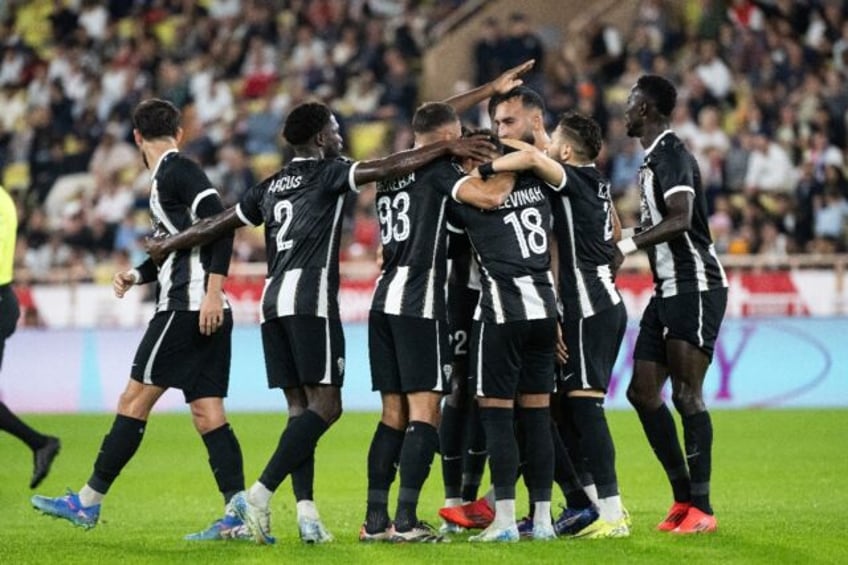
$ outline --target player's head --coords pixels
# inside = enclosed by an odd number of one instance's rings
[[[490,99],[488,109],[496,133],[500,138],[520,140],[535,145],[537,135],[544,132],[544,119],[545,105],[540,95],[532,89],[525,86],[519,86],[503,94],[497,94]]]
[[[315,149],[322,151],[324,157],[335,157],[340,154],[342,146],[342,140],[339,130],[339,125],[335,117],[325,104],[316,102],[308,102],[296,106],[290,113],[285,122],[282,133],[283,138],[296,150]]]
[[[422,145],[439,141],[458,139],[462,133],[460,121],[453,107],[447,104],[439,102],[428,102],[419,107],[414,114],[412,121],[412,128],[416,138],[416,144]]]
[[[496,153],[503,154],[503,145],[497,135],[489,129],[479,129],[473,130],[467,129],[463,129],[462,134],[463,137],[479,136],[485,136],[485,139],[491,143],[495,148]],[[464,170],[470,171],[484,162],[469,158],[468,158],[461,162],[461,165]]]
[[[602,135],[600,127],[596,121],[591,118],[577,112],[569,111],[562,115],[554,132],[547,152],[550,157],[559,161],[564,162],[580,164],[592,162],[600,152],[602,144]]]
[[[666,79],[657,75],[644,75],[639,78],[629,94],[625,111],[625,121],[628,135],[632,137],[642,137],[646,124],[667,124],[676,105],[677,92],[674,86]]]
[[[181,135],[180,120],[180,111],[169,101],[154,98],[142,101],[135,108],[132,116],[134,135],[137,145],[141,145],[142,141],[151,141],[164,138],[172,138],[176,140]]]

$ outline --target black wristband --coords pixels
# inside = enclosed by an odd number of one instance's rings
[[[495,173],[492,162],[488,162],[482,164],[478,166],[478,171],[480,174],[482,179],[485,180],[494,175]]]

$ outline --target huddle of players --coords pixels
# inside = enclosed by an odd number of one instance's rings
[[[260,543],[270,543],[270,498],[287,475],[292,475],[301,538],[310,543],[331,541],[312,499],[315,448],[320,437],[341,414],[340,390],[344,373],[344,339],[338,313],[338,249],[344,196],[362,184],[378,180],[377,206],[384,260],[368,323],[373,388],[382,395],[382,415],[369,448],[367,510],[360,541],[435,542],[445,538],[416,516],[418,497],[439,446],[440,403],[453,372],[458,391],[472,381],[493,483],[494,519],[473,541],[516,541],[520,535],[515,512],[515,485],[520,465],[534,511],[521,533],[543,541],[556,537],[550,505],[555,468],[574,515],[561,516],[582,537],[629,536],[629,517],[620,504],[614,466],[614,450],[603,413],[603,397],[624,330],[625,314],[609,268],[621,259],[620,254],[651,244],[661,214],[644,223],[655,227],[615,244],[618,223],[609,200],[608,185],[591,163],[601,147],[600,129],[591,119],[572,113],[563,116],[549,144],[540,113],[518,137],[547,148],[547,156],[530,146],[507,142],[515,151],[500,156],[493,142],[479,137],[463,138],[455,109],[494,95],[493,106],[515,104],[534,112],[542,106],[536,94],[517,86],[530,61],[487,85],[444,103],[424,104],[413,119],[416,148],[377,160],[351,163],[340,158],[341,140],[335,118],[323,104],[306,103],[292,110],[282,133],[297,155],[288,165],[247,192],[237,206],[178,229],[167,226],[168,239],[149,244],[151,256],[164,264],[159,273],[174,266],[173,257],[184,257],[245,225],[265,224],[269,273],[262,299],[262,334],[269,385],[285,391],[290,419],[262,475],[249,489],[225,493],[226,515],[193,539],[219,539],[250,536]],[[462,229],[479,264],[478,274],[453,269],[453,281],[479,281],[480,297],[469,326],[469,285],[453,285],[461,299],[457,311],[449,311],[448,258],[463,242],[446,237],[448,228]],[[93,518],[77,519],[87,506],[72,494],[60,499],[33,498],[36,508],[90,528],[98,521],[101,492]],[[595,486],[584,490],[554,429],[568,429],[569,451],[586,462]],[[147,354],[146,373],[132,376],[147,385],[167,324]],[[442,422],[442,462],[455,455],[456,438]],[[705,488],[702,480],[695,493],[674,492],[684,516]],[[388,516],[388,494],[399,468],[400,486],[394,519]],[[699,178],[666,190],[676,194],[696,195],[701,200]],[[665,466],[674,485],[689,481],[672,456]],[[447,491],[449,506],[462,501],[454,465]],[[468,352],[466,376],[451,362],[452,352]],[[551,272],[551,224],[559,252],[559,266]],[[564,365],[557,396],[553,397],[557,356]],[[710,336],[698,327],[701,350],[711,347]],[[643,87],[641,95],[657,109],[653,91]],[[557,428],[551,426],[551,398],[559,413]],[[501,134],[517,118],[495,121]],[[463,420],[455,408],[445,410],[446,419]],[[562,324],[557,323],[557,293],[563,305]],[[658,374],[667,362],[657,357],[652,366]],[[632,117],[645,116],[649,108],[643,103]],[[110,484],[130,456],[116,469],[110,469]],[[204,190],[194,197],[191,213],[203,198]],[[130,285],[150,279],[134,274]],[[98,460],[110,447],[108,435]],[[658,237],[680,235],[668,229]],[[143,427],[145,416],[129,427]],[[216,318],[215,329],[228,319]]]

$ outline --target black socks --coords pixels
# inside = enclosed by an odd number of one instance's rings
[[[281,436],[277,447],[261,476],[259,481],[271,491],[275,491],[284,479],[313,455],[316,444],[329,427],[326,421],[313,411],[307,409],[299,416],[289,422]]]
[[[133,456],[141,443],[146,426],[146,421],[136,419],[121,415],[117,415],[108,434],[104,438],[94,465],[94,471],[87,483],[89,487],[101,494],[106,494],[114,481]]]
[[[225,502],[229,502],[234,494],[244,489],[243,459],[239,443],[230,425],[228,423],[206,433],[202,436],[208,455],[208,460],[220,492],[224,497]]]
[[[436,428],[428,423],[420,421],[411,421],[406,431],[400,455],[400,487],[398,495],[398,504],[395,519],[395,527],[397,531],[402,532],[408,531],[417,525],[418,521],[416,511],[420,491],[429,473],[434,455],[439,447],[439,436]]]
[[[640,419],[648,440],[658,459],[665,470],[672,487],[675,502],[691,502],[690,482],[687,468],[677,435],[674,419],[664,402],[659,408],[653,411],[636,410]]]
[[[372,439],[368,455],[368,487],[366,521],[366,531],[372,534],[382,532],[388,527],[389,522],[388,509],[388,496],[390,487],[395,478],[405,434],[404,430],[397,430],[380,422]]]
[[[705,411],[689,416],[682,416],[687,461],[691,479],[691,492],[693,505],[707,514],[713,514],[709,499],[711,467],[711,453],[713,437],[713,429],[709,413]]]

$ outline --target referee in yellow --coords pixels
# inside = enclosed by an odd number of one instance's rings
[[[14,333],[20,313],[18,302],[12,287],[14,258],[17,227],[17,210],[13,200],[4,188],[0,185],[0,368],[1,368],[6,339]],[[28,426],[9,410],[5,403],[0,400],[0,429],[9,433],[27,444],[33,453],[34,466],[29,488],[35,488],[46,476],[54,459],[60,450],[60,442],[58,438],[41,434]]]

